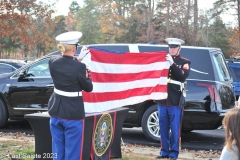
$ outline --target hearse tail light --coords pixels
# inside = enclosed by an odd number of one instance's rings
[[[221,103],[220,97],[215,85],[211,84],[203,83],[198,83],[195,85],[204,87],[208,88],[208,90],[210,94],[211,99],[216,102]]]

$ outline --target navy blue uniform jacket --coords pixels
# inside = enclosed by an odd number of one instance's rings
[[[77,61],[72,58],[74,57],[66,56],[52,56],[49,61],[49,65],[50,73],[52,77],[54,85],[55,88],[62,91],[69,92],[78,92],[83,90],[87,92],[91,92],[93,88],[92,80],[90,78],[86,78],[86,65]],[[65,119],[77,120],[85,118],[85,113],[83,100],[82,96],[72,97],[70,97],[59,95],[53,92],[49,100],[48,107],[48,111],[50,116]]]
[[[168,79],[169,78],[173,80],[179,81],[183,83],[189,75],[190,71],[190,62],[189,60],[184,58],[179,55],[173,57],[174,63],[170,67],[168,75]],[[167,99],[163,100],[158,100],[154,101],[165,106],[179,106],[179,103],[181,95],[180,86],[176,84],[168,83],[167,85],[168,95]],[[189,69],[183,69],[184,64],[185,64],[188,63],[189,67]]]

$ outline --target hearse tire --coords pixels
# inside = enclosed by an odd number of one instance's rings
[[[153,105],[149,108],[147,109],[143,115],[141,123],[142,129],[145,136],[150,140],[156,142],[160,142],[160,136],[159,123],[158,114],[157,105],[155,104]],[[148,127],[148,124],[151,122],[152,127]],[[154,133],[158,133],[156,134],[154,136]],[[157,132],[154,132],[155,131]],[[156,136],[157,135],[159,136]]]
[[[2,100],[1,98],[0,101],[0,128],[4,127],[7,123],[8,119],[7,109],[3,101]]]

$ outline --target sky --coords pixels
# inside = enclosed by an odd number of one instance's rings
[[[69,11],[69,7],[73,0],[57,0],[56,5],[57,10],[56,15],[67,15],[67,14]],[[198,3],[198,5],[199,9],[206,10],[212,7],[214,2],[216,2],[216,0],[199,0]],[[221,16],[224,22],[224,23],[228,24],[229,23],[233,25],[235,25],[234,23],[238,24],[237,23],[236,20],[235,21],[233,16],[225,15],[223,15]],[[83,6],[83,0],[74,0],[77,1],[80,6]],[[52,0],[41,0],[47,2]]]

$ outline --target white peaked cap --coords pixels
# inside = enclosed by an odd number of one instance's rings
[[[168,44],[172,44],[179,45],[186,43],[182,40],[177,38],[166,38],[165,40]]]
[[[61,44],[77,44],[79,42],[79,38],[83,37],[82,36],[82,33],[78,31],[69,31],[71,32],[66,32],[61,34],[56,37],[56,40],[61,42],[59,43]]]

